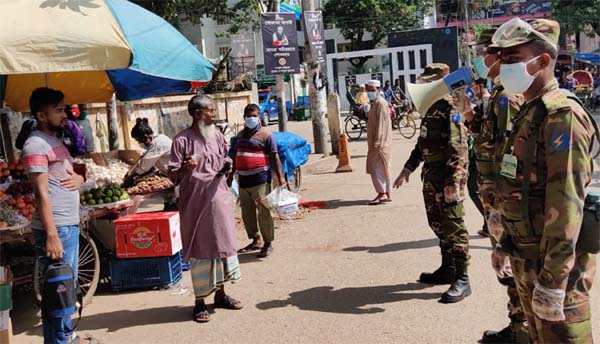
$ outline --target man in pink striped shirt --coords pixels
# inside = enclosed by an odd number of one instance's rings
[[[45,270],[46,266],[54,261],[62,259],[70,266],[77,277],[79,249],[79,187],[84,181],[82,177],[73,172],[72,159],[60,136],[65,126],[67,118],[64,108],[63,92],[47,88],[38,88],[32,92],[30,99],[30,109],[37,122],[37,129],[32,132],[25,142],[22,152],[22,161],[33,189],[38,210],[34,213],[31,224],[35,241],[35,250],[41,272]],[[71,322],[71,314],[58,317],[46,313],[42,298],[42,318],[44,343],[81,343],[94,342],[94,339],[80,340],[75,336]]]

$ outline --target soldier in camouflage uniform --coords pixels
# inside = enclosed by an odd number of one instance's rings
[[[496,191],[496,181],[499,175],[504,146],[510,127],[512,118],[519,110],[523,102],[522,96],[507,92],[501,84],[499,78],[500,61],[498,54],[487,54],[487,47],[491,42],[495,29],[485,29],[480,35],[476,50],[479,56],[474,59],[473,63],[480,78],[485,80],[489,79],[494,81],[494,86],[489,99],[482,112],[477,108],[470,112],[465,113],[467,127],[475,139],[474,144],[474,151],[479,172],[478,179],[480,192],[486,219],[489,223],[491,244],[495,246],[503,231],[500,221],[500,200]],[[506,287],[509,298],[508,305],[510,325],[499,331],[485,331],[481,340],[482,343],[513,343],[526,341],[526,331],[524,325],[526,318],[521,306],[518,294],[509,264],[505,264],[505,269],[498,274],[498,281]]]
[[[517,17],[498,28],[488,49],[492,52],[498,50],[501,54],[500,78],[505,88],[514,93],[522,93],[525,103],[515,117],[511,133],[504,147],[501,171],[497,186],[502,204],[502,219],[505,231],[494,251],[493,259],[496,269],[506,253],[512,257],[512,270],[522,306],[526,315],[530,340],[535,343],[592,343],[589,292],[595,276],[596,256],[575,248],[582,223],[585,188],[591,180],[592,166],[590,151],[594,133],[593,123],[583,108],[559,89],[553,74],[557,53],[557,46],[560,28],[558,23],[552,20],[538,19],[525,22]]]
[[[443,294],[441,301],[447,303],[459,302],[471,294],[467,270],[469,259],[469,246],[468,233],[463,220],[464,212],[463,203],[467,178],[468,160],[467,132],[460,115],[453,110],[452,97],[448,95],[432,105],[427,111],[421,123],[420,134],[418,141],[395,184],[398,188],[408,179],[410,174],[423,162],[422,176],[423,182],[423,196],[429,225],[439,239],[442,257],[442,266],[432,273],[421,273],[420,282],[434,284],[451,284],[450,288]],[[420,78],[426,82],[439,80],[449,73],[449,67],[444,64],[429,64]]]

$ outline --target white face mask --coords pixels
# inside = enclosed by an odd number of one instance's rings
[[[534,75],[530,75],[527,70],[527,65],[539,58],[539,55],[525,62],[521,62],[510,64],[502,64],[500,67],[500,80],[502,85],[511,93],[520,94],[525,92],[528,90],[540,71],[536,72]]]

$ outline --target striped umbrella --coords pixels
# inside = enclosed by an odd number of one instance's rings
[[[18,111],[27,110],[29,97],[33,89],[44,86],[64,91],[66,103],[107,102],[115,92],[118,100],[136,100],[151,97],[189,92],[195,86],[206,84],[211,78],[214,67],[185,37],[160,17],[130,2],[123,0],[0,0],[0,21],[6,29],[0,32],[0,97],[12,108]]]

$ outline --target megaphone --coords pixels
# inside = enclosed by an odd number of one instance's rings
[[[473,81],[473,76],[470,67],[462,67],[444,77],[444,78],[430,83],[422,84],[407,83],[407,88],[413,103],[420,114],[425,115],[430,107],[445,96],[459,89],[468,87]]]

